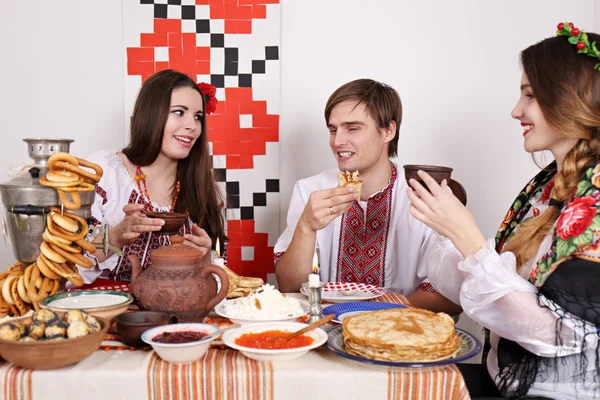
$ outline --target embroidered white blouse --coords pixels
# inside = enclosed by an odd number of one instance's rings
[[[393,189],[390,228],[385,246],[385,283],[389,290],[406,295],[415,292],[421,283],[425,282],[427,277],[425,257],[431,244],[432,230],[409,214],[410,202],[406,194],[406,183],[398,168],[398,176]],[[286,251],[292,239],[298,220],[304,209],[310,195],[313,191],[331,188],[338,186],[337,176],[338,170],[332,169],[317,175],[297,181],[293,190],[287,216],[287,227],[276,243],[274,250],[276,255]],[[321,281],[340,281],[336,275],[340,233],[342,217],[340,216],[323,229],[317,232],[316,247],[319,253],[320,273]],[[359,201],[360,206],[365,210],[367,202]]]
[[[542,357],[566,356],[580,352],[582,341],[586,339],[588,348],[587,387],[579,383],[582,378],[575,376],[575,365],[567,359],[559,361],[560,369],[558,378],[552,371],[534,383],[527,395],[561,399],[588,399],[600,397],[600,389],[596,383],[592,384],[595,367],[595,352],[598,336],[593,325],[574,316],[562,319],[561,346],[555,345],[558,315],[566,312],[541,294],[539,300],[548,307],[538,305],[538,289],[527,280],[536,263],[550,248],[553,239],[549,234],[541,244],[536,255],[517,273],[515,256],[509,252],[498,254],[495,249],[495,240],[491,239],[476,253],[464,259],[449,240],[435,233],[432,248],[427,261],[427,270],[430,281],[437,291],[452,301],[461,304],[465,313],[476,322],[490,330],[490,350],[487,360],[488,371],[493,380],[499,371],[497,353],[498,343],[501,337],[518,343],[530,352]],[[532,197],[529,212],[532,216],[535,207],[542,213],[548,206],[540,201],[542,190]]]
[[[98,184],[97,191],[91,210],[92,216],[103,225],[115,226],[123,220],[124,216],[123,207],[128,204],[141,203],[140,193],[134,181],[123,164],[117,150],[104,150],[89,155],[86,159],[101,166],[103,170],[103,176]],[[88,255],[96,265],[91,269],[78,268],[86,284],[93,282],[102,274],[106,275],[110,271],[118,274],[119,269],[125,265],[125,258],[114,254],[99,264],[93,255]],[[158,239],[156,234],[150,233],[139,237],[132,243],[124,247],[123,251],[127,254],[133,253],[139,256],[142,266],[147,265],[147,258],[150,251],[159,244],[164,245],[165,238]],[[170,205],[163,206],[153,202],[154,211],[170,211]],[[191,221],[188,220],[188,230],[191,226]],[[212,258],[216,257],[213,250]]]

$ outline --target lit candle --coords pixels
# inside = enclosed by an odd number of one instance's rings
[[[309,278],[308,282],[310,287],[319,287],[320,283],[320,277],[318,273],[318,259],[316,251],[314,254],[313,261],[312,272],[313,273],[309,274]]]
[[[222,268],[226,267],[225,266],[224,259],[220,257],[220,242],[218,237],[216,241],[215,251],[217,255],[217,257],[213,262],[213,264],[221,267]]]

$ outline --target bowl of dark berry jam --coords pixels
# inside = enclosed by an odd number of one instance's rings
[[[186,363],[195,361],[201,359],[206,353],[211,343],[222,333],[217,326],[200,323],[182,323],[155,327],[146,331],[142,335],[142,341],[152,346],[152,347],[159,357],[166,361],[173,363]]]

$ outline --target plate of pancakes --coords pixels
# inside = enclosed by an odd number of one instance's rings
[[[427,310],[410,308],[392,308],[383,310],[364,312],[344,318],[342,324],[329,332],[327,349],[337,355],[370,366],[387,368],[394,367],[416,367],[439,366],[457,363],[477,355],[482,349],[481,343],[468,332],[455,328],[453,318],[444,313],[435,313]]]
[[[321,294],[321,299],[324,301],[334,303],[349,302],[370,300],[384,295],[387,291],[386,289],[378,286],[368,284],[351,282],[328,282],[323,288]],[[308,296],[308,290],[303,286],[299,291],[306,296]]]

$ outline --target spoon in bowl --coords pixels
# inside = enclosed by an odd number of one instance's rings
[[[292,333],[279,339],[284,340],[286,341],[312,330],[331,321],[335,316],[335,314],[331,314],[313,323],[298,331]]]

